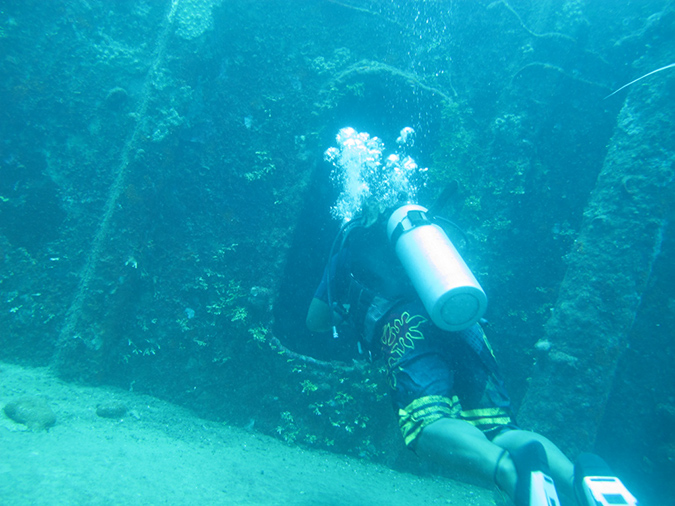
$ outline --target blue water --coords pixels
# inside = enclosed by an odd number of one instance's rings
[[[146,392],[195,409],[200,415],[244,427],[254,418],[256,429],[295,444],[347,453],[394,465],[401,451],[377,363],[350,367],[359,356],[352,341],[312,335],[304,327],[305,314],[345,211],[332,211],[342,196],[324,156],[345,126],[381,139],[386,157],[399,149],[398,139],[404,126],[415,130],[414,144],[398,160],[410,155],[427,182],[415,188],[415,199],[456,223],[463,255],[489,296],[488,331],[517,405],[527,395],[528,381],[570,263],[590,247],[579,238],[607,156],[625,149],[625,165],[648,158],[656,176],[626,175],[615,187],[628,206],[638,196],[653,196],[642,221],[659,218],[659,242],[636,243],[632,250],[650,268],[627,276],[634,284],[629,325],[621,328],[630,346],[607,371],[614,375],[593,447],[617,469],[646,504],[667,504],[675,473],[675,387],[671,325],[675,322],[670,195],[673,168],[672,105],[675,68],[664,69],[604,99],[624,84],[675,61],[673,5],[665,0],[647,0],[635,3],[564,1],[529,2],[348,0],[58,1],[4,2],[0,9],[0,359],[52,367],[64,378]],[[612,141],[618,130],[654,139],[640,151]],[[606,208],[607,234],[623,225],[630,238],[632,226],[616,223]],[[593,288],[602,300],[613,297],[612,284]],[[589,325],[605,326],[611,316],[601,313]],[[553,427],[563,435],[568,418]],[[583,416],[581,406],[569,406],[569,412]]]

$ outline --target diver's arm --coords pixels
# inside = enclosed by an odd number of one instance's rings
[[[327,332],[332,330],[332,324],[330,314],[330,309],[327,303],[324,301],[315,297],[311,301],[306,319],[307,328],[312,332]],[[341,320],[336,313],[334,316],[336,322]]]

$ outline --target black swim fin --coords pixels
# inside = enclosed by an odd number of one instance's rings
[[[541,443],[537,441],[532,441],[511,452],[510,453],[517,471],[517,481],[515,499],[516,506],[559,506],[560,504],[553,481],[550,477],[550,472],[545,450]]]

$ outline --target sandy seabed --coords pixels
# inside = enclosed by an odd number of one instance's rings
[[[56,424],[48,430],[33,431],[0,413],[0,505],[263,505],[406,505],[447,504],[473,506],[495,505],[495,492],[441,477],[422,477],[395,471],[383,466],[340,455],[287,445],[267,436],[199,418],[188,410],[149,396],[107,388],[88,387],[64,382],[55,378],[47,368],[27,368],[0,362],[0,406],[24,396],[44,397],[56,415]],[[121,420],[97,417],[96,406],[112,400],[122,401],[130,410]]]

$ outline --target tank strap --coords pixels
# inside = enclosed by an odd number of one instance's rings
[[[428,215],[424,212],[419,210],[409,210],[406,215],[406,218],[402,219],[394,229],[391,235],[391,242],[394,246],[401,235],[406,232],[418,226],[434,223],[426,216]]]

